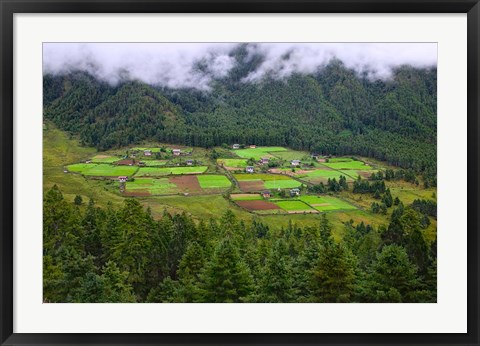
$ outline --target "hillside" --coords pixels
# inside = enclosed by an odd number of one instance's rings
[[[44,76],[44,116],[62,129],[79,135],[83,144],[95,146],[99,150],[120,147],[147,140],[196,146],[211,147],[231,143],[287,146],[291,148],[335,155],[355,154],[383,160],[395,165],[436,174],[436,69],[418,69],[407,66],[395,68],[392,78],[384,80],[372,80],[346,68],[340,61],[334,61],[312,74],[294,74],[285,79],[276,79],[268,76],[257,82],[246,82],[245,78],[255,67],[256,59],[245,61],[240,48],[236,53],[237,65],[227,76],[215,80],[209,91],[190,89],[171,89],[152,86],[136,81],[126,81],[111,85],[83,72]]]

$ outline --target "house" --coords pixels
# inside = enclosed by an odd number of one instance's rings
[[[140,161],[139,163],[138,161],[138,166],[142,166],[140,167],[146,166],[145,162]]]
[[[263,164],[268,164],[269,160],[269,158],[265,157],[263,158],[261,158],[260,163]]]
[[[188,160],[187,159],[186,164],[189,166],[193,165],[193,160]]]
[[[291,163],[292,166],[299,166],[301,162],[300,160],[292,160]]]
[[[233,144],[232,148],[235,149],[239,149],[240,147],[240,145],[238,144]]]
[[[144,155],[147,156],[151,156],[152,155],[152,151],[150,150],[144,150]]]
[[[271,196],[271,192],[268,190],[266,190],[262,192],[263,199],[264,198],[270,198]]]
[[[173,155],[178,156],[181,154],[181,150],[179,149],[174,149],[172,150],[173,154]]]
[[[93,161],[89,160],[86,160],[85,163],[87,164],[89,164]]]
[[[118,179],[120,183],[125,183],[128,179],[128,177],[126,176],[119,176]]]
[[[247,166],[246,168],[246,172],[250,173],[254,173],[254,167],[252,166]]]
[[[295,196],[300,196],[300,190],[297,188],[293,188],[295,189],[291,189],[290,192],[290,196],[294,197]]]
[[[249,148],[251,149],[255,149],[256,147],[256,145],[250,145]]]
[[[313,160],[317,160],[320,155],[316,153],[312,153],[311,156],[311,157]]]

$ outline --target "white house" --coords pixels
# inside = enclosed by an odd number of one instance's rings
[[[150,150],[144,150],[144,155],[147,156],[151,156],[152,155],[152,151]]]
[[[172,150],[173,154],[173,155],[178,156],[181,154],[181,150],[179,149],[174,149]]]
[[[301,161],[299,160],[292,160],[291,163],[292,166],[296,166],[300,165]]]
[[[252,166],[247,166],[246,168],[246,172],[250,173],[254,173],[254,167]]]
[[[128,179],[128,177],[126,176],[119,176],[118,179],[120,183],[125,183]]]
[[[240,145],[238,144],[233,144],[232,148],[235,149],[239,149],[240,147]]]

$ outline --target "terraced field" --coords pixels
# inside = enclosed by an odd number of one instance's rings
[[[233,153],[242,158],[248,159],[251,158],[255,158],[253,159],[258,160],[264,157],[272,157],[271,153],[275,152],[286,151],[287,151],[287,149],[283,147],[256,147],[258,148],[250,149],[252,148],[244,149],[232,150]]]
[[[291,188],[301,187],[302,183],[286,175],[266,174],[234,174],[234,178],[238,181],[240,188],[244,192],[252,192],[259,191],[263,189]]]
[[[226,188],[230,187],[232,183],[231,182],[226,176],[222,175],[198,175],[197,178],[202,189],[210,189],[212,188],[217,189],[222,188]]]
[[[133,166],[119,166],[108,164],[75,164],[67,166],[67,170],[71,172],[79,173],[86,176],[105,177],[132,176],[136,172],[138,168]]]
[[[138,169],[136,176],[140,177],[153,176],[151,177],[160,176],[172,175],[187,174],[200,174],[205,172],[209,168],[206,166],[199,166],[197,167],[167,167],[163,168],[151,167],[142,167]]]
[[[322,212],[327,211],[344,210],[353,210],[357,209],[356,207],[342,200],[342,199],[330,196],[316,196],[307,195],[298,197],[299,200],[308,204],[317,210]]]

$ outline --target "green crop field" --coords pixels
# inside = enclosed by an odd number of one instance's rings
[[[332,162],[324,163],[322,164],[333,169],[342,170],[371,170],[372,168],[371,166],[367,165],[360,161],[356,161],[352,160],[348,162]]]
[[[198,175],[197,178],[202,189],[213,188],[227,188],[231,186],[231,183],[226,176],[222,175]]]
[[[331,163],[346,162],[350,162],[354,160],[350,158],[331,158],[328,160],[330,164]]]
[[[306,156],[310,159],[309,153],[304,151],[287,150],[285,151],[280,151],[272,152],[272,155],[283,160],[289,161],[298,159],[299,160],[304,160]]]
[[[249,149],[245,149],[233,150],[231,151],[240,157],[245,158],[247,159],[252,158],[253,158],[257,160],[261,159],[263,157],[271,157],[270,153],[283,151],[287,151],[287,149],[282,147],[258,147],[254,149],[247,148]]]
[[[103,176],[107,177],[126,176],[132,176],[136,172],[138,168],[133,166],[118,166],[107,164],[98,164],[82,173],[83,175],[90,176]]]
[[[86,176],[112,177],[121,176],[129,176],[133,175],[136,171],[138,167],[130,166],[117,166],[109,164],[75,164],[67,166],[67,169],[71,172],[80,173]]]
[[[136,175],[136,176],[140,177],[145,176],[162,176],[169,175],[188,174],[203,173],[207,170],[208,166],[200,166],[196,167],[167,167],[163,168],[149,167],[140,167]]]
[[[218,159],[217,162],[218,164],[222,164],[227,167],[242,168],[248,167],[247,160],[243,159]]]
[[[263,199],[261,195],[257,194],[233,194],[229,196],[231,197],[231,199],[235,201],[250,200],[261,200]]]
[[[294,179],[289,178],[291,179],[285,180],[287,179],[265,181],[264,184],[267,189],[286,188],[294,188],[299,187],[303,184],[302,183]]]
[[[145,166],[150,167],[160,166],[164,166],[167,162],[166,160],[144,160],[140,162],[144,162]]]
[[[112,163],[121,160],[121,158],[120,157],[112,156],[101,155],[97,155],[92,158],[91,161],[95,163]]]
[[[330,196],[310,196],[302,196],[298,197],[298,199],[308,204],[317,210],[322,211],[345,210],[354,210],[358,208],[338,198]]]
[[[281,200],[283,201],[279,201],[273,202],[281,208],[287,211],[304,211],[313,210],[310,206],[298,200]]]
[[[132,151],[142,151],[149,150],[153,153],[158,152],[160,152],[160,148],[158,147],[134,147],[136,148],[131,148]]]
[[[291,180],[293,179],[288,176],[284,175],[268,174],[260,174],[262,173],[256,174],[250,174],[246,173],[248,174],[235,174],[233,175],[237,180],[242,181],[248,181],[257,180],[270,181],[277,180],[275,181],[284,180]]]
[[[347,181],[352,181],[359,175],[354,171],[340,171],[325,169],[317,169],[307,172],[309,173],[299,175],[298,178],[311,182],[322,181],[326,182],[329,178],[331,179],[336,178],[337,182],[342,175],[346,177]]]
[[[150,178],[137,178],[133,181],[126,181],[126,192],[147,192],[152,195],[175,194],[179,192],[179,191],[176,185],[170,182],[168,178],[162,178],[158,179]]]

